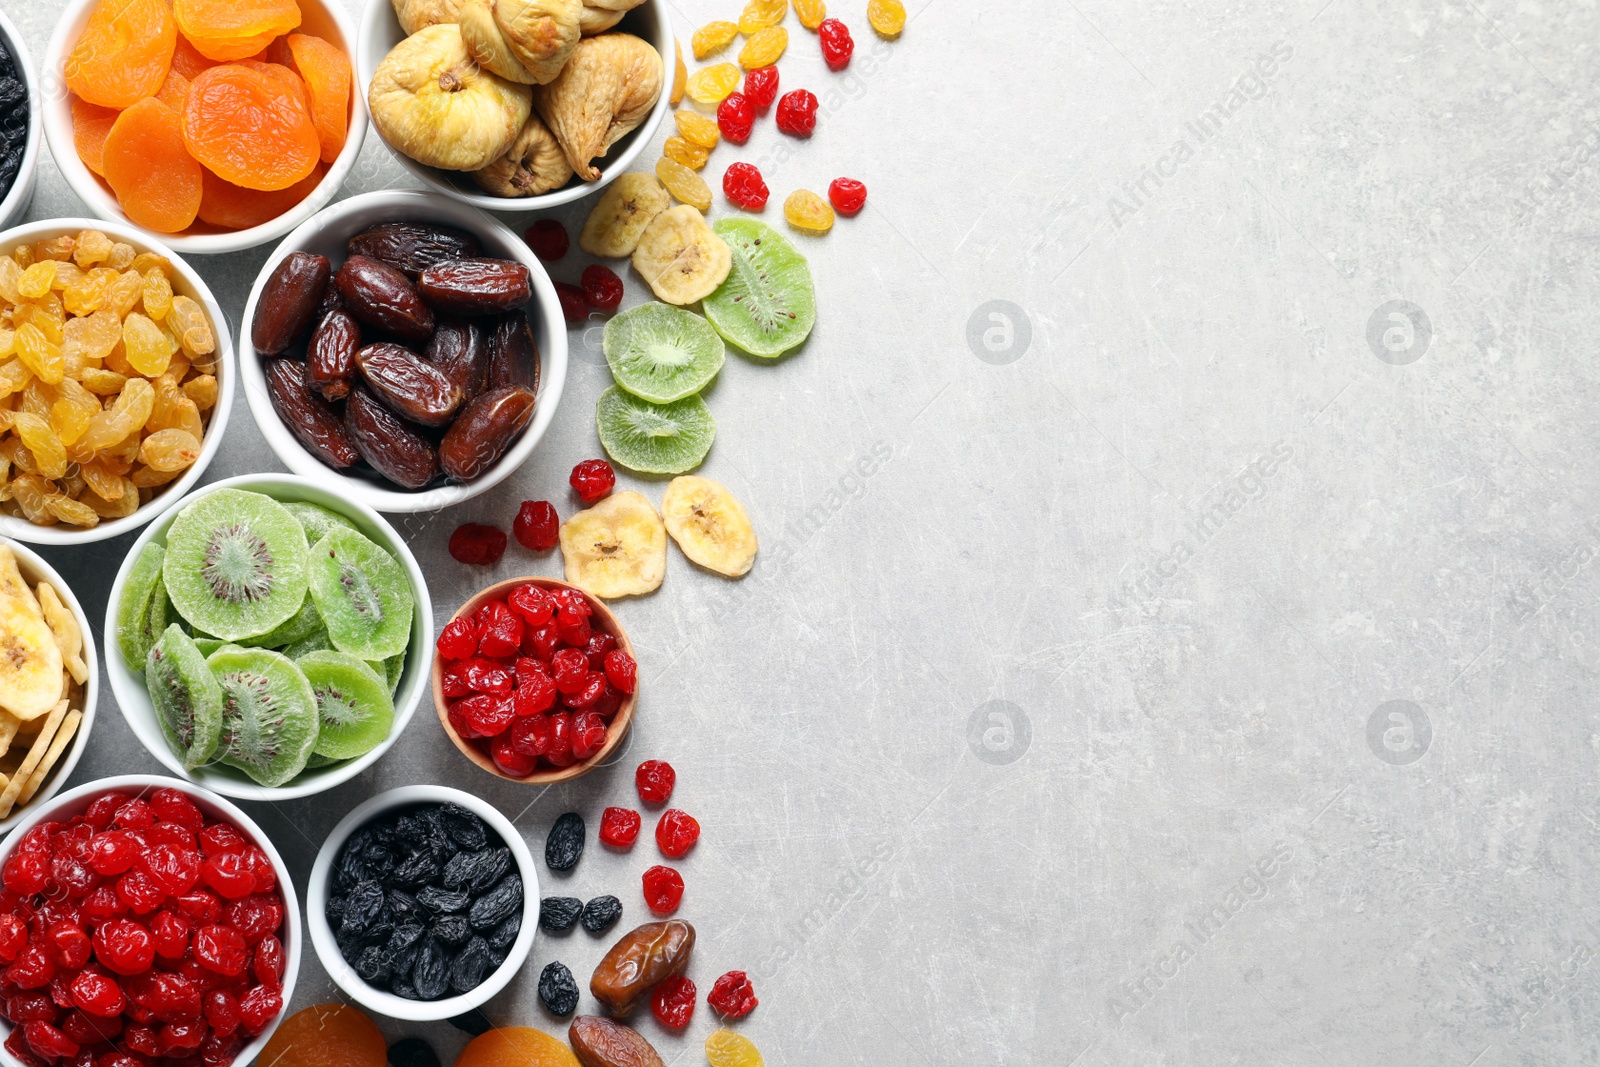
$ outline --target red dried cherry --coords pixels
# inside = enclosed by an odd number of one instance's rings
[[[173,903],[180,913],[194,924],[203,925],[217,922],[222,914],[222,904],[216,895],[205,890],[197,890],[173,899]],[[218,857],[232,853],[217,853]],[[202,864],[203,873],[206,865]]]
[[[218,1035],[224,1037],[231,1036],[239,1026],[241,1019],[237,997],[225,990],[214,990],[205,994],[203,1001],[203,1011],[204,1017]]]
[[[614,488],[616,480],[613,468],[607,461],[599,459],[581,461],[573,469],[569,477],[569,484],[585,504],[592,504],[609,495]],[[583,612],[588,615],[588,609],[585,603]]]
[[[519,681],[517,690],[513,693],[513,704],[514,714],[518,717],[528,717],[542,714],[554,706],[557,698],[557,690],[553,681],[547,674],[529,674],[527,681]]]
[[[566,282],[555,282],[554,285],[565,322],[576,323],[582,322],[587,318],[589,311],[587,300],[581,288]]]
[[[201,990],[188,978],[181,974],[156,972],[129,983],[130,994],[136,1002],[150,1011],[155,1018],[163,1022],[176,1023],[197,1020],[201,1017]]]
[[[509,607],[522,617],[528,626],[540,626],[551,621],[556,610],[556,605],[553,599],[539,586],[529,583],[515,588],[508,599]]]
[[[459,701],[453,708],[466,722],[469,728],[469,736],[484,738],[494,737],[510,726],[514,715],[514,703],[509,697],[478,694]]]
[[[745,77],[743,93],[761,113],[765,113],[776,99],[780,80],[777,66],[769,66],[748,71]]]
[[[603,633],[593,633],[583,647],[583,651],[587,659],[591,670],[603,671],[605,655],[616,648],[616,640],[612,635]]]
[[[168,960],[180,960],[188,950],[190,926],[188,921],[174,912],[162,910],[151,919],[150,927],[157,957]]]
[[[192,832],[198,833],[204,825],[204,818],[200,811],[186,795],[176,789],[162,788],[151,794],[150,805],[156,817],[164,822],[176,824]]]
[[[770,191],[757,167],[747,162],[735,162],[728,167],[723,177],[723,191],[729,200],[744,210],[758,212],[763,211],[770,197]]]
[[[585,647],[593,634],[586,614],[578,613],[564,608],[558,611],[555,621],[556,632],[562,642],[574,648]]]
[[[624,694],[632,694],[636,687],[636,663],[627,652],[617,649],[607,653],[604,663],[605,674],[610,683]]]
[[[197,1049],[204,1039],[205,1027],[201,1021],[169,1023],[158,1031],[157,1037],[165,1055],[178,1059],[184,1053]]]
[[[862,210],[867,197],[867,190],[865,185],[859,181],[848,178],[838,178],[831,183],[828,190],[830,200],[833,206],[840,214],[850,217],[857,215]]]
[[[254,952],[253,972],[258,982],[267,987],[274,988],[281,987],[286,962],[285,953],[282,943],[276,936],[268,936],[261,941]]]
[[[576,760],[572,752],[572,717],[570,713],[560,712],[546,717],[550,723],[550,738],[548,747],[543,757],[550,765],[559,768],[571,766]]]
[[[282,1008],[283,1004],[280,990],[257,985],[242,997],[239,1004],[242,1024],[247,1033],[253,1036],[260,1033],[271,1020]]]
[[[512,611],[504,601],[493,600],[481,610],[483,630],[479,645],[479,651],[482,656],[496,658],[511,656],[518,651],[523,635],[525,625],[522,619]]]
[[[201,867],[201,876],[206,885],[222,897],[230,900],[244,897],[257,890],[257,879],[255,867],[247,853],[224,853],[206,858]]]
[[[748,1015],[759,1003],[746,973],[742,971],[731,971],[718,978],[708,996],[708,1004],[723,1017],[736,1019]]]
[[[570,241],[567,231],[560,221],[553,219],[543,219],[537,221],[526,229],[524,235],[526,243],[541,261],[552,262],[560,260],[569,249]]]
[[[198,852],[184,849],[168,844],[159,844],[148,849],[142,858],[144,868],[161,889],[170,895],[181,895],[193,887],[198,880],[201,858]]]
[[[119,792],[108,792],[95,799],[88,807],[83,817],[85,823],[98,831],[110,826],[117,810],[129,799],[127,795]]]
[[[538,760],[536,756],[530,756],[517,749],[511,729],[507,730],[494,738],[490,746],[490,755],[497,768],[504,774],[513,778],[524,778],[536,769]]]
[[[11,913],[0,915],[0,962],[9,963],[15,960],[18,954],[27,943],[28,935],[26,924],[18,915]]]
[[[478,638],[476,628],[468,617],[458,617],[445,626],[436,642],[436,649],[441,658],[448,660],[461,660],[473,655],[477,652]]]
[[[664,803],[669,799],[675,786],[676,774],[671,765],[665,761],[655,760],[648,760],[641,763],[636,770],[636,786],[641,799],[648,803]]]
[[[603,720],[594,712],[586,712],[576,716],[573,723],[572,751],[576,760],[584,760],[594,756],[604,745],[607,735],[607,729]]]
[[[104,966],[115,973],[127,976],[143,973],[151,967],[155,954],[153,940],[148,930],[138,923],[128,919],[117,919],[104,923],[95,930],[92,940],[95,958]]]
[[[756,105],[742,92],[732,92],[719,105],[717,111],[717,122],[724,138],[732,143],[742,145],[746,143],[751,135],[756,117]]]
[[[80,1046],[51,1024],[43,1021],[34,1021],[24,1024],[22,1029],[27,1043],[36,1054],[51,1060],[76,1056]]]
[[[685,887],[681,875],[670,867],[658,865],[646,870],[642,877],[643,895],[650,910],[657,915],[671,915],[678,909]]]
[[[848,27],[841,21],[835,18],[827,18],[820,23],[817,29],[819,41],[824,58],[830,70],[837,72],[848,66],[854,49],[854,42]]]
[[[141,799],[135,798],[124,803],[115,813],[113,824],[122,829],[141,831],[147,830],[154,825],[154,816],[148,804]]]
[[[780,131],[789,135],[802,138],[810,138],[815,130],[818,104],[816,96],[807,90],[799,89],[783,95],[778,104],[775,120]]]
[[[449,539],[449,552],[457,561],[467,565],[492,566],[500,560],[504,553],[507,541],[506,534],[494,527],[477,523],[466,523],[457,527]]]
[[[551,659],[551,672],[557,689],[563,693],[574,693],[582,689],[589,672],[587,658],[581,650],[572,648],[563,648],[556,652]]]
[[[0,878],[6,889],[21,896],[31,896],[42,891],[51,876],[51,864],[48,856],[19,850],[9,857],[0,871]]]
[[[559,541],[559,517],[552,504],[546,501],[523,501],[513,524],[513,535],[522,546],[532,551],[545,552],[555,548]]]
[[[116,893],[135,914],[143,915],[155,910],[166,900],[168,895],[165,889],[143,870],[135,869],[123,875],[116,883]]]
[[[641,817],[637,811],[619,807],[608,807],[603,811],[599,832],[599,840],[604,844],[618,848],[631,848],[638,836],[641,826]]]
[[[69,970],[78,970],[88,963],[92,950],[90,937],[77,922],[63,919],[52,924],[46,933],[48,947],[55,961],[61,966]]]
[[[611,312],[617,309],[624,295],[624,284],[615,272],[603,265],[591,264],[584,269],[580,279],[582,291],[588,303],[598,311]]]
[[[540,714],[515,719],[509,732],[511,746],[519,753],[525,757],[536,759],[549,751],[552,740],[553,726],[551,718]]]
[[[256,894],[231,903],[226,908],[226,921],[239,932],[247,944],[255,944],[264,938],[275,933],[283,923],[283,907],[277,898],[268,895]]]
[[[470,693],[479,693],[497,696],[502,696],[510,693],[513,685],[511,673],[497,661],[479,656],[461,662],[453,669]]]
[[[697,1003],[697,990],[692,981],[680,974],[671,976],[661,982],[651,992],[651,1011],[660,1024],[671,1029],[683,1029],[691,1020]]]
[[[194,951],[196,958],[209,969],[228,977],[235,977],[243,972],[248,961],[248,948],[243,937],[234,928],[218,925],[210,925],[199,929],[194,936]]]
[[[59,1018],[60,1010],[48,995],[34,993],[21,993],[7,998],[5,1005],[5,1016],[16,1025],[38,1020],[53,1022]]]
[[[693,817],[678,809],[670,809],[663,813],[656,827],[655,834],[658,846],[665,855],[676,858],[684,855],[694,846],[700,834],[699,824]]]
[[[71,982],[70,989],[75,1006],[91,1015],[103,1018],[115,1017],[121,1014],[126,1004],[124,993],[114,980],[94,971],[86,970],[79,973]]]

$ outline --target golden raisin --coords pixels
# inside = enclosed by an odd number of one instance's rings
[[[184,383],[183,389],[187,397],[196,404],[198,411],[208,411],[215,405],[218,395],[218,385],[216,377],[209,374],[201,374]]]
[[[764,1061],[758,1049],[751,1041],[740,1034],[726,1029],[719,1029],[707,1037],[704,1047],[705,1054],[710,1067],[763,1067]]]
[[[750,37],[739,53],[738,61],[747,71],[773,65],[782,55],[786,49],[788,41],[787,30],[780,26],[770,26],[759,30]]]
[[[805,28],[811,30],[816,30],[827,16],[826,4],[821,0],[792,0],[792,5],[798,19]]]
[[[18,328],[16,338],[18,355],[31,373],[46,383],[55,384],[63,379],[65,371],[65,362],[59,345],[51,342],[37,326],[31,321]]]
[[[136,371],[148,377],[154,377],[165,371],[170,361],[173,349],[169,348],[166,337],[156,323],[143,314],[135,312],[129,314],[123,322],[123,340],[128,361]]]
[[[73,256],[74,262],[82,269],[87,270],[94,266],[104,262],[110,257],[114,246],[111,240],[104,232],[96,230],[85,230],[79,234]]]
[[[139,461],[156,470],[164,472],[182,471],[192,465],[200,454],[200,441],[185,430],[173,428],[160,430],[143,439],[139,453]]]
[[[46,497],[46,506],[55,517],[64,522],[82,527],[94,527],[101,517],[88,504],[57,494]]]
[[[56,262],[52,260],[42,260],[34,263],[22,272],[18,285],[20,296],[26,300],[37,300],[48,293],[55,276]]]
[[[172,303],[172,310],[167,320],[183,351],[196,366],[209,364],[209,361],[196,358],[211,355],[215,350],[215,337],[210,323],[202,307],[192,298],[181,295],[174,295]]]
[[[28,449],[40,474],[47,478],[60,478],[66,473],[67,457],[65,446],[45,418],[28,412],[18,412],[14,418],[14,428],[24,444]]]
[[[711,204],[711,191],[703,179],[691,169],[670,158],[663,157],[656,162],[655,173],[672,196],[684,203],[695,207],[703,213],[709,211]]]
[[[691,39],[692,52],[698,61],[727,47],[739,34],[739,24],[724,20],[717,20],[706,24],[695,31]]]
[[[173,292],[166,274],[155,268],[145,271],[142,293],[142,300],[145,314],[157,323],[165,320],[172,308]]]
[[[677,110],[674,116],[678,132],[685,140],[708,150],[714,149],[719,144],[720,130],[714,120],[697,112],[689,110]]]
[[[706,165],[709,155],[708,150],[679,136],[668,137],[663,146],[663,155],[693,170],[699,170]]]
[[[105,265],[120,272],[130,268],[136,256],[136,251],[133,246],[124,242],[115,242]]]
[[[748,37],[763,28],[776,25],[782,21],[788,9],[787,0],[749,0],[741,14],[738,25],[739,31]]]
[[[784,207],[785,217],[791,227],[810,235],[822,235],[831,230],[835,220],[835,212],[831,205],[816,193],[804,189],[793,192],[786,200]]]
[[[891,40],[897,38],[905,28],[907,17],[906,10],[901,0],[869,0],[867,11],[869,23],[877,34]]]
[[[741,78],[740,68],[732,63],[725,62],[698,70],[689,76],[686,87],[687,95],[698,103],[709,106],[718,104],[735,90]]]

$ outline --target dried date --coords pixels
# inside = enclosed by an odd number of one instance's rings
[[[657,1052],[643,1036],[631,1028],[600,1017],[581,1016],[574,1019],[569,1028],[569,1042],[583,1067],[664,1067],[664,1063]]]
[[[481,326],[470,320],[445,319],[439,321],[435,332],[424,353],[427,360],[435,367],[462,393],[463,403],[468,403],[488,389],[492,358],[492,347]]]
[[[356,361],[368,388],[381,400],[403,418],[424,426],[437,427],[449,424],[462,402],[462,394],[441,371],[401,345],[382,342],[363,347],[356,354]]]
[[[679,919],[646,924],[631,931],[609,950],[593,974],[590,984],[590,991],[612,1015],[626,1016],[655,985],[670,976],[681,973],[688,965],[694,947],[695,933],[693,926]]]
[[[492,390],[480,396],[463,408],[441,441],[438,453],[439,463],[451,479],[462,482],[475,478],[499,459],[531,420],[535,409],[535,395],[529,390],[518,385]]]
[[[541,369],[541,358],[529,319],[525,312],[519,310],[505,315],[497,321],[490,342],[489,384],[491,388],[520,385],[537,395]]]
[[[407,489],[419,489],[437,477],[439,469],[439,455],[433,444],[393,414],[363,386],[356,386],[346,401],[345,421],[350,437],[363,458],[376,470],[391,481]]]
[[[345,307],[362,323],[393,335],[401,340],[421,344],[428,340],[435,328],[434,313],[408,278],[397,269],[370,257],[355,255],[348,258],[334,277]]]
[[[390,265],[414,279],[428,268],[447,261],[475,257],[481,255],[481,245],[475,236],[463,231],[408,222],[391,222],[375,226],[351,238],[347,244],[348,254],[365,256]]]
[[[268,278],[259,297],[251,328],[252,345],[261,355],[274,355],[284,352],[305,335],[327,289],[331,267],[327,257],[304,252],[293,252],[282,260]]]
[[[469,316],[496,315],[519,307],[528,301],[532,293],[531,273],[524,264],[510,260],[473,258],[457,260],[432,266],[421,273],[416,288],[433,308],[442,313]]]
[[[305,447],[330,467],[344,469],[355,465],[362,457],[345,423],[328,403],[312,393],[307,384],[305,366],[296,360],[280,358],[268,362],[265,373],[270,398],[281,420]]]
[[[330,401],[340,400],[348,395],[356,368],[356,355],[361,343],[360,327],[354,317],[341,307],[337,307],[324,316],[312,333],[307,349],[307,374],[312,387]]]

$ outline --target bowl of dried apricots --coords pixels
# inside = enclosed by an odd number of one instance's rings
[[[81,219],[55,219],[0,231],[0,535],[41,544],[81,544],[128,533],[167,509],[194,485],[220,446],[235,387],[228,322],[203,279],[173,251],[127,224]]]
[[[42,63],[65,90],[43,104],[43,126],[53,156],[72,190],[102,219],[132,224],[184,253],[217,254],[254,247],[281,237],[331,200],[356,162],[368,121],[349,55],[357,37],[354,21],[336,0],[73,0],[59,20]]]

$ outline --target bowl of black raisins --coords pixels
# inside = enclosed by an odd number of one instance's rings
[[[363,1008],[386,1016],[421,1021],[451,1018],[477,1008],[503,989],[528,958],[537,929],[540,899],[537,872],[527,846],[510,821],[489,803],[468,793],[439,785],[401,787],[378,795],[351,811],[326,838],[311,873],[307,891],[307,932],[322,965],[340,988]]]
[[[16,26],[0,11],[0,229],[10,228],[20,222],[31,204],[41,146],[41,93],[31,61]]]

